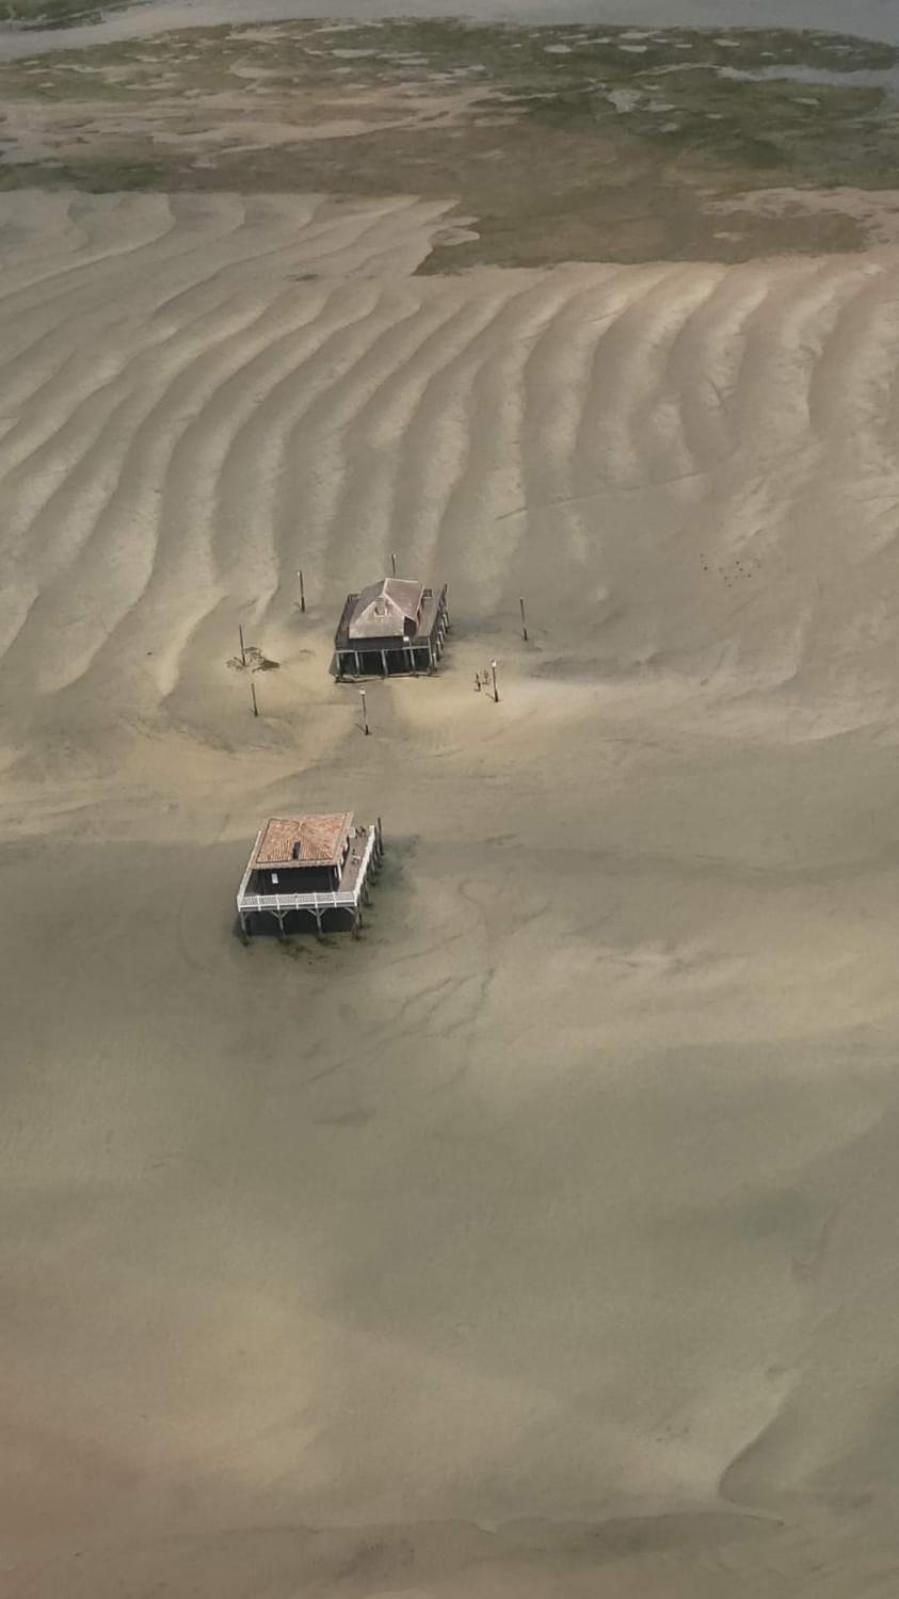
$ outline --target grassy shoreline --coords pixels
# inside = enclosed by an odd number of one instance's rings
[[[771,249],[857,249],[869,235],[855,214],[808,206],[734,219],[733,199],[776,191],[889,190],[899,171],[899,50],[884,44],[823,33],[491,25],[418,19],[359,23],[292,23],[186,30],[128,46],[112,45],[22,60],[0,66],[0,186],[61,185],[97,190],[210,188],[252,192],[316,189],[351,196],[404,192],[458,199],[461,210],[477,218],[477,234],[438,254],[443,268],[491,261],[517,265],[564,259],[640,260],[659,255],[735,259]],[[731,207],[726,226],[716,207]]]
[[[64,29],[68,27],[99,23],[108,13],[124,9],[136,0],[103,0],[99,3],[94,3],[90,0],[0,0],[0,27],[10,26],[22,29]]]

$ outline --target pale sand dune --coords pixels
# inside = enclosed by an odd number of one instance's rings
[[[165,1592],[242,1599],[326,1595],[878,1596],[895,1592],[896,1518],[897,911],[896,586],[899,258],[888,250],[855,258],[414,276],[450,210],[404,197],[351,206],[319,198],[5,196],[0,199],[2,403],[0,407],[4,1017],[2,1591],[16,1599],[97,1599]],[[365,940],[238,943],[232,897],[258,818],[271,810],[344,806],[383,816],[392,851]],[[371,739],[355,728],[357,695],[328,677],[329,642],[345,591],[385,571],[395,550],[401,569],[449,582],[457,632],[438,678],[370,686]],[[239,622],[281,669],[256,677],[264,718],[251,719],[247,679],[229,669]],[[500,657],[501,705],[473,693],[474,673]],[[517,639],[518,595],[528,596],[532,642]],[[302,564],[311,611],[294,604]]]

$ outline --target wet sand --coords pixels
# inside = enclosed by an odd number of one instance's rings
[[[328,1595],[852,1596],[888,1594],[894,1581],[897,1132],[895,579],[897,254],[890,247],[854,257],[416,275],[447,208],[406,198],[338,206],[322,197],[19,195],[2,198],[2,855],[4,1013],[2,1562],[11,1599],[101,1599],[166,1590],[235,1599]],[[343,806],[383,818],[390,853],[363,940],[238,941],[232,897],[262,815]],[[329,678],[330,639],[346,590],[385,571],[392,550],[402,571],[449,583],[455,633],[438,677],[369,686],[372,737],[360,735],[356,693]],[[263,716],[253,720],[246,677],[229,668],[239,625],[280,669],[256,676]],[[501,703],[474,692],[474,672],[499,659]],[[530,642],[517,636],[518,595],[528,599]],[[311,609],[295,606],[301,564]]]

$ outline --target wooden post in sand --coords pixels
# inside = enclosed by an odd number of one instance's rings
[[[244,668],[246,665],[246,656],[243,631],[242,625],[239,624],[239,634],[240,648],[241,664]]]
[[[528,633],[526,619],[525,605],[524,598],[520,597],[519,601],[521,617],[522,631],[523,641],[528,642]]]
[[[494,702],[498,704],[500,699],[498,691],[497,680],[497,661],[493,659],[491,666]]]
[[[367,709],[366,694],[365,690],[360,690],[360,697],[362,702],[363,730],[365,735],[369,737],[370,730],[367,713]]]
[[[257,701],[255,683],[251,681],[251,697],[254,717],[258,717],[259,714]]]
[[[391,557],[392,575],[396,577],[397,568],[396,563],[396,554],[391,552]]]
[[[297,574],[299,583],[300,601],[300,608],[302,613],[305,613],[306,607],[304,585],[304,575],[301,568]]]

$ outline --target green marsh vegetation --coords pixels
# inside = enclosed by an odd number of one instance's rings
[[[293,23],[183,31],[142,41],[141,47],[105,46],[0,66],[0,101],[45,108],[50,128],[70,104],[82,117],[76,146],[60,139],[52,160],[19,151],[0,183],[51,182],[94,188],[139,187],[324,190],[339,195],[397,192],[458,197],[462,211],[476,217],[478,237],[439,251],[432,264],[442,270],[486,260],[528,264],[558,259],[645,259],[656,255],[737,259],[760,249],[850,249],[865,241],[857,222],[830,209],[801,217],[719,219],[713,203],[767,190],[889,189],[899,168],[899,51],[889,46],[830,34],[781,31],[491,26],[413,19],[365,23]],[[297,127],[303,136],[266,140],[265,126]],[[227,121],[229,136],[215,137],[216,123]]]

